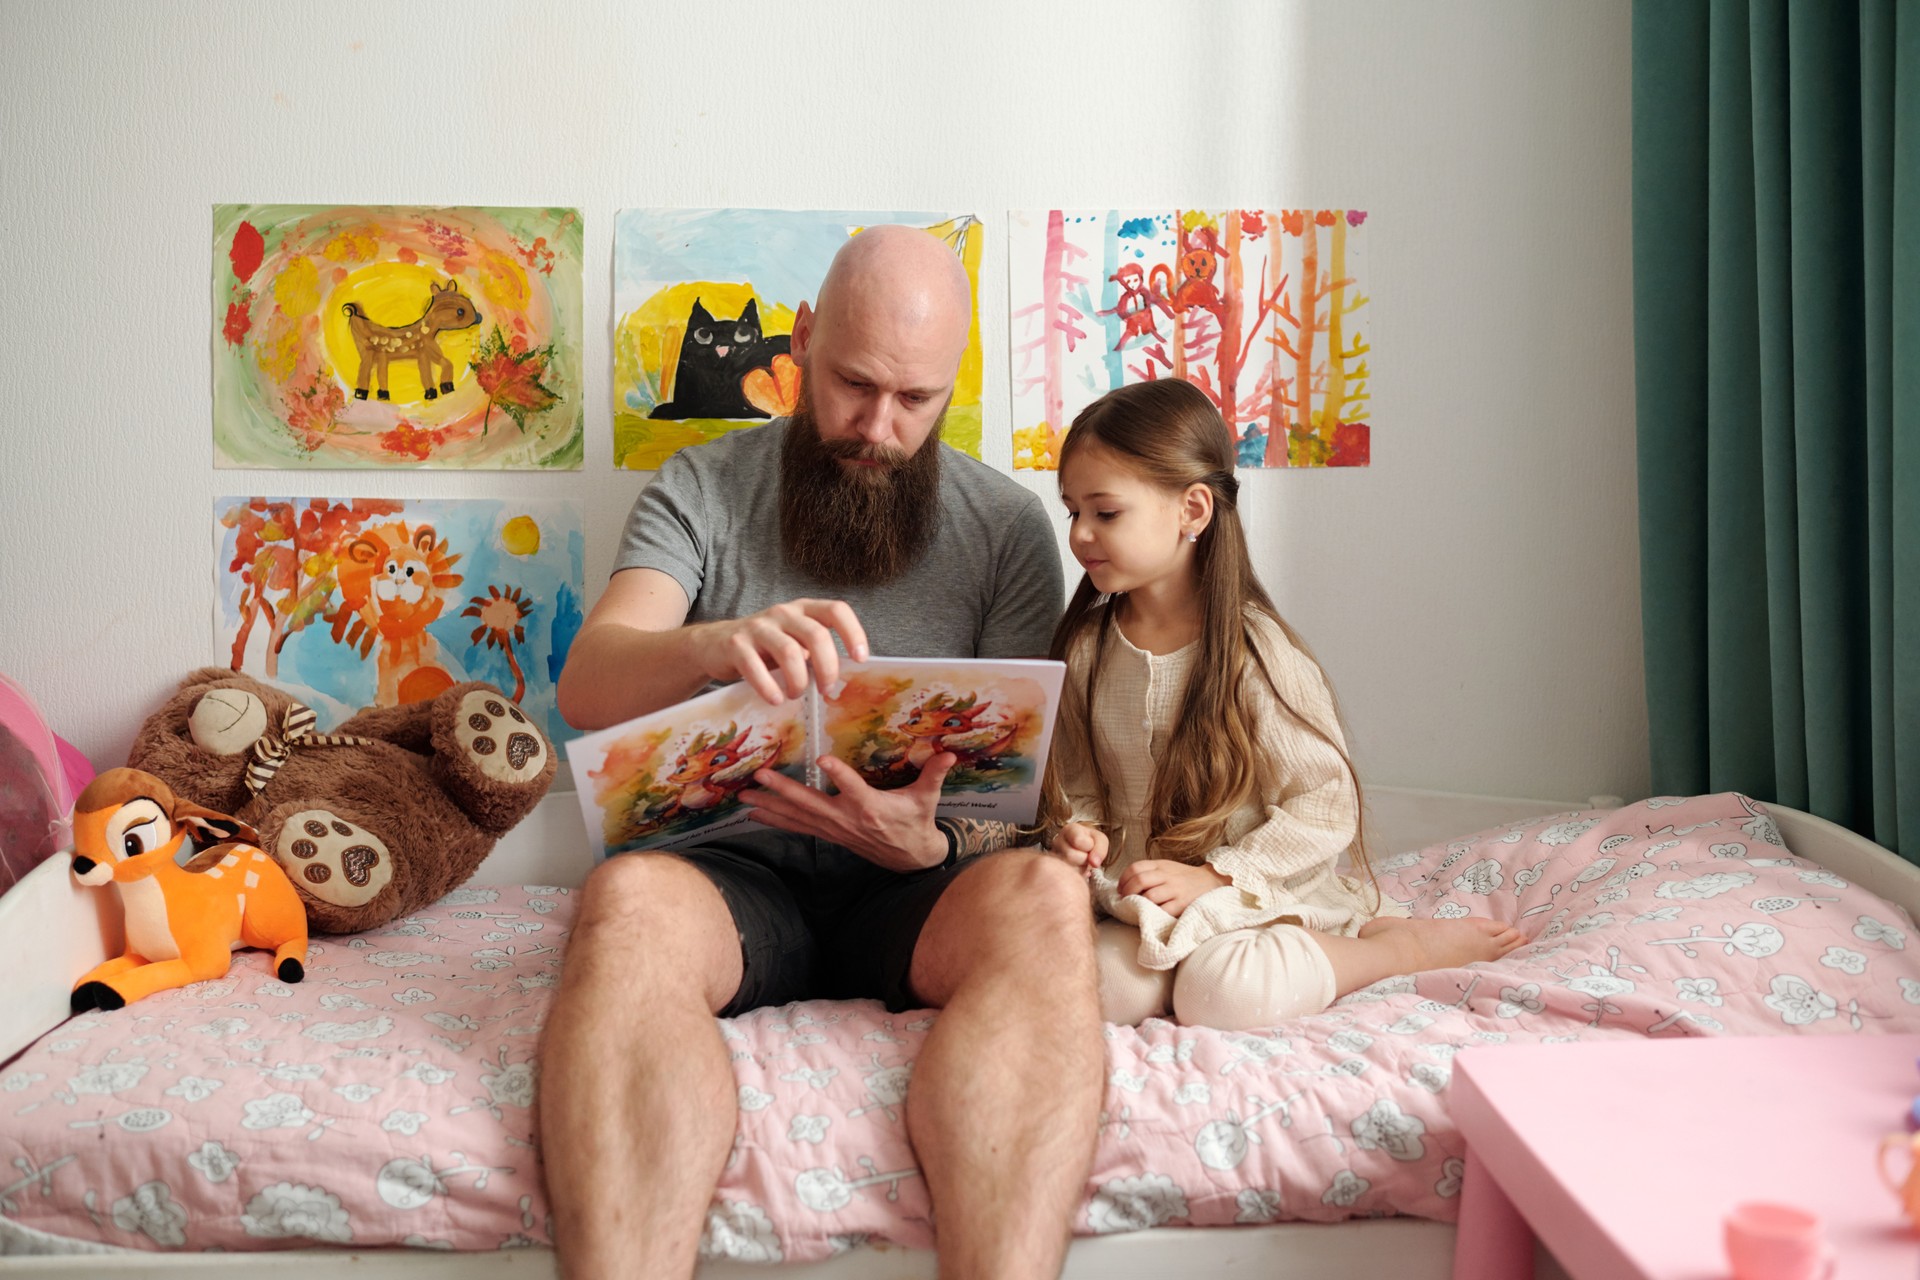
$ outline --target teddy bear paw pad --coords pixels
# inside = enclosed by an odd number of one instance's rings
[[[519,707],[502,695],[484,690],[473,690],[462,698],[455,723],[455,739],[484,776],[503,783],[518,783],[538,777],[546,763],[546,745]]]
[[[297,885],[308,895],[344,907],[357,907],[374,899],[393,878],[392,853],[379,837],[329,811],[316,809],[296,812],[288,817],[274,842],[274,854]]]

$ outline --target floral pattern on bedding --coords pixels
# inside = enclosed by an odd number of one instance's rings
[[[1463,1049],[1632,1035],[1837,1034],[1920,1030],[1920,950],[1906,914],[1789,853],[1762,806],[1728,794],[1556,816],[1382,859],[1380,883],[1420,916],[1490,915],[1518,922],[1534,941],[1497,963],[1384,981],[1319,1014],[1258,1033],[1227,1033],[1163,1022],[1107,1030],[1107,1082],[1097,1159],[1074,1228],[1081,1233],[1398,1213],[1451,1220],[1461,1184],[1463,1147],[1445,1109],[1454,1056]],[[266,974],[264,953],[242,953],[228,977],[68,1021],[0,1071],[0,1215],[50,1234],[143,1249],[254,1249],[329,1244],[486,1249],[549,1241],[535,1148],[536,1037],[558,972],[572,902],[561,889],[467,888],[377,934],[317,943],[306,983],[287,987]],[[934,1012],[887,1015],[876,1003],[811,1003],[761,1010],[719,1024],[735,1067],[741,1125],[707,1221],[706,1256],[804,1262],[879,1239],[923,1248],[932,1242],[926,1190],[906,1138],[903,1104]]]

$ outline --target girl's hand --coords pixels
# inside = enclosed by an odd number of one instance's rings
[[[1078,868],[1086,876],[1091,876],[1093,869],[1103,865],[1109,850],[1109,841],[1106,834],[1093,826],[1081,823],[1067,823],[1050,845],[1051,852]]]
[[[1139,895],[1159,906],[1171,916],[1178,917],[1195,900],[1214,889],[1230,885],[1232,881],[1205,864],[1195,865],[1166,860],[1141,860],[1129,865],[1119,880],[1117,888],[1121,896]]]

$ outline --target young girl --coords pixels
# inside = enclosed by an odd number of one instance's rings
[[[1067,686],[1048,776],[1047,826],[1053,851],[1087,871],[1101,915],[1098,947],[1103,1005],[1108,1021],[1132,1024],[1170,1009],[1178,1021],[1241,1030],[1320,1010],[1340,996],[1390,975],[1496,958],[1524,941],[1518,932],[1494,919],[1412,920],[1377,889],[1336,872],[1343,853],[1372,881],[1359,836],[1360,793],[1322,670],[1283,621],[1253,572],[1236,506],[1235,441],[1204,393],[1184,381],[1168,379],[1121,387],[1087,408],[1073,423],[1061,454],[1059,478],[1074,554],[1086,571],[1054,639],[1052,656],[1068,662]]]

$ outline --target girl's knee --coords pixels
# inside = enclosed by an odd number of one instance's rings
[[[1120,1025],[1137,1025],[1149,1017],[1164,1016],[1168,1011],[1173,976],[1171,971],[1148,970],[1136,961],[1141,936],[1135,927],[1108,920],[1099,925],[1095,946],[1103,1020]]]
[[[1331,1004],[1336,992],[1333,970],[1323,950],[1307,931],[1295,925],[1274,925],[1222,934],[1203,943],[1179,965],[1172,989],[1172,1010],[1180,1023],[1230,1030],[1247,1030],[1322,1011]]]

